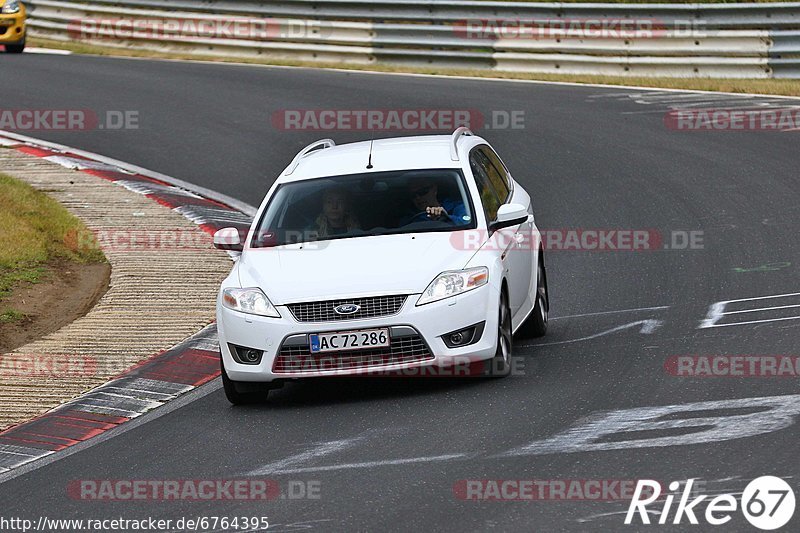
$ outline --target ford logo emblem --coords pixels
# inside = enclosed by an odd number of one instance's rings
[[[343,315],[348,315],[356,313],[360,310],[360,306],[356,304],[342,304],[334,307],[334,311],[338,314]]]

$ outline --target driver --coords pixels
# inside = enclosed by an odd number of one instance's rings
[[[402,225],[428,220],[435,220],[457,224],[462,222],[467,214],[463,201],[446,198],[438,199],[438,186],[434,180],[428,177],[416,177],[408,181],[408,192],[416,213],[407,217]]]

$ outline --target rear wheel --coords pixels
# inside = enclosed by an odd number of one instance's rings
[[[232,381],[228,376],[221,358],[220,357],[221,367],[221,375],[225,394],[229,402],[234,405],[243,405],[259,403],[266,401],[268,396],[269,390],[273,388],[267,384]]]
[[[540,252],[539,259],[537,280],[536,303],[533,311],[529,320],[529,328],[530,336],[535,337],[540,337],[546,334],[548,324],[549,306],[549,298],[545,265],[542,252]]]
[[[512,341],[512,334],[511,315],[507,296],[505,290],[501,291],[500,303],[498,313],[498,325],[496,351],[495,355],[489,362],[490,366],[487,370],[486,374],[491,377],[506,377],[511,373]]]
[[[22,53],[25,47],[25,42],[23,39],[23,41],[17,44],[9,44],[5,45],[5,48],[6,52],[11,53]]]

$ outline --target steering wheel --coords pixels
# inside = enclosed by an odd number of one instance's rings
[[[449,215],[442,215],[441,218],[432,218],[428,216],[427,210],[421,211],[409,217],[412,221],[412,223],[425,222],[425,221],[432,222],[444,222],[452,224],[454,223]],[[423,220],[414,220],[422,215],[426,215]]]

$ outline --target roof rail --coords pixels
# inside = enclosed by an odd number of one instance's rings
[[[300,160],[311,152],[320,149],[327,149],[336,146],[335,141],[329,138],[325,138],[316,141],[308,145],[299,152],[298,153],[287,168],[284,175],[291,175],[299,164]]]
[[[459,161],[457,146],[459,140],[462,135],[467,135],[472,136],[473,134],[469,128],[463,126],[457,128],[453,133],[451,137],[450,153],[450,157],[452,161]]]

